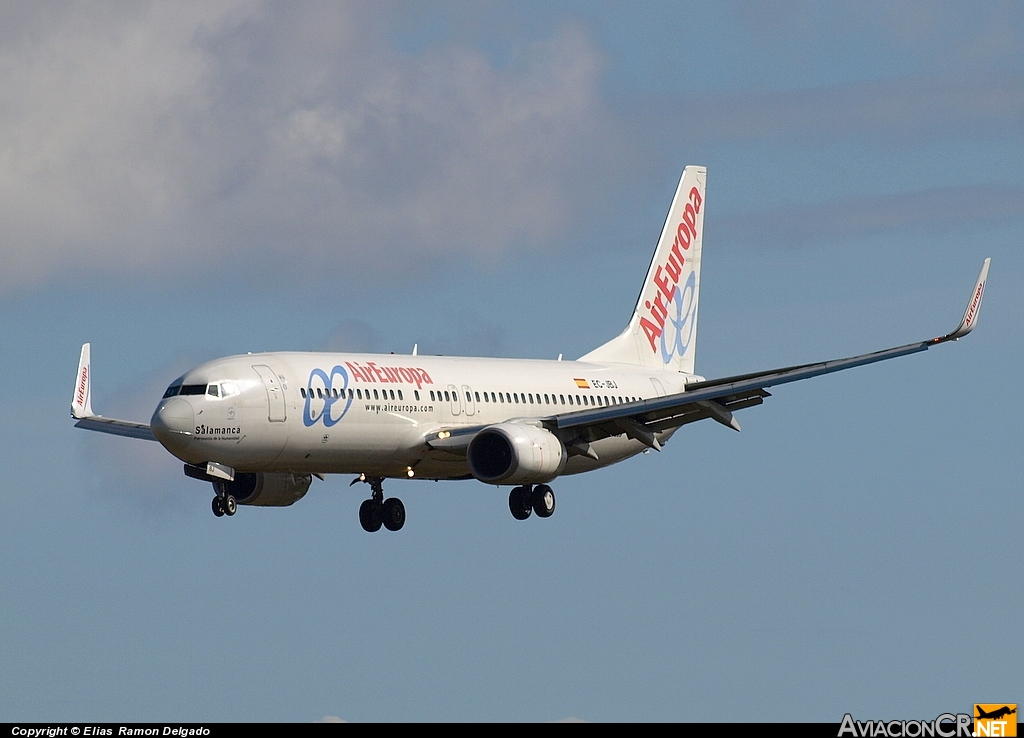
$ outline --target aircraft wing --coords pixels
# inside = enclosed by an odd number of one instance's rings
[[[83,418],[74,423],[76,427],[122,436],[155,441],[157,440],[148,424],[114,419],[101,416],[95,416],[88,418]]]
[[[94,413],[91,406],[91,376],[90,343],[85,343],[82,347],[80,361],[71,408],[71,416],[77,420],[76,427],[122,436],[156,441],[149,424],[107,418]]]
[[[770,395],[766,388],[925,351],[933,346],[964,337],[976,326],[991,259],[985,259],[962,320],[954,331],[939,337],[856,356],[710,380],[690,384],[684,392],[630,403],[599,407],[533,420],[558,433],[571,452],[588,453],[588,443],[611,436],[624,434],[658,450],[662,447],[654,433],[709,418],[738,430],[740,426],[733,416],[733,411],[761,404]],[[431,448],[463,454],[475,434],[485,426],[447,428],[427,435],[426,442]]]
[[[976,326],[991,259],[985,259],[962,320],[955,330],[943,336],[857,356],[704,381],[689,385],[685,392],[626,404],[594,408],[552,417],[550,423],[559,430],[580,429],[587,441],[624,433],[654,448],[661,448],[653,433],[710,417],[739,431],[739,427],[731,411],[760,404],[770,395],[765,388],[818,376],[928,350],[933,346],[966,336]]]

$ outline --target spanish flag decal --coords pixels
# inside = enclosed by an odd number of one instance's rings
[[[583,389],[590,389],[588,382],[584,379],[576,378],[574,380],[578,388]]]

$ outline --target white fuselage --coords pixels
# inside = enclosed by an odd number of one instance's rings
[[[293,353],[240,354],[198,366],[173,384],[153,415],[152,426],[159,440],[179,459],[196,465],[214,461],[244,472],[361,473],[373,476],[446,479],[470,477],[465,455],[430,448],[425,440],[439,429],[495,424],[514,419],[526,421],[594,407],[614,405],[682,391],[692,376],[626,365],[583,362],[401,355]],[[647,446],[622,434],[593,443],[597,459],[581,455],[570,456],[562,474],[578,473],[613,463],[643,451]]]

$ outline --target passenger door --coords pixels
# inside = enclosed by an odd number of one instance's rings
[[[268,398],[268,419],[272,422],[282,422],[286,420],[286,404],[282,388],[276,374],[268,365],[253,365],[252,367],[260,377],[266,390]]]

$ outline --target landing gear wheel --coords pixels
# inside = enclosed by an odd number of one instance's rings
[[[548,518],[553,514],[555,507],[555,497],[552,489],[547,485],[542,484],[536,486],[533,491],[532,498],[532,506],[538,517],[543,518]]]
[[[359,512],[359,518],[361,526],[365,531],[370,533],[378,531],[381,527],[383,522],[383,507],[380,503],[373,499],[367,499],[360,505]]]
[[[221,503],[221,498],[215,496],[212,500],[212,510],[213,514],[217,517],[221,517],[225,515],[224,509]]]
[[[222,503],[224,513],[228,516],[233,516],[237,510],[237,503],[235,498],[233,495],[227,494]]]
[[[526,520],[530,515],[532,510],[530,498],[530,491],[528,487],[519,486],[512,489],[509,496],[509,506],[512,516],[517,520]]]
[[[390,531],[397,531],[402,528],[405,522],[406,516],[404,505],[399,498],[388,498],[382,505],[383,526]]]

